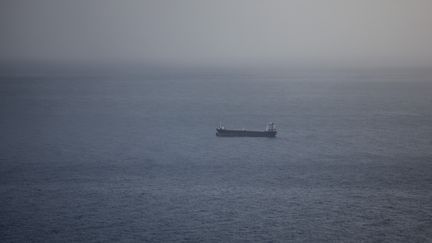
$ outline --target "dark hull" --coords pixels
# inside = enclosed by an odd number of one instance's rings
[[[216,136],[225,137],[275,137],[277,132],[275,131],[258,131],[238,130],[233,130],[221,129],[217,129]]]

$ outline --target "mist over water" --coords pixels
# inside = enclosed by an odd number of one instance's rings
[[[411,73],[362,71],[357,73],[345,72],[297,72],[291,75],[215,75],[211,73],[196,75],[162,75],[100,77],[52,76],[2,77],[0,84],[0,142],[1,146],[0,165],[0,242],[42,241],[218,241],[346,241],[427,242],[432,238],[432,75],[415,75]],[[220,138],[215,136],[215,129],[221,120],[227,128],[264,129],[266,122],[274,122],[278,129],[278,138]]]
[[[289,0],[185,0],[181,1],[139,0],[81,0],[69,1],[47,0],[0,0],[0,242],[245,242],[432,242],[432,47],[432,0],[337,0],[315,1]],[[263,130],[268,122],[274,122],[278,128],[277,138],[221,138],[214,136],[220,121],[226,128]]]

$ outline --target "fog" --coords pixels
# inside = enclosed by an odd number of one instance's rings
[[[324,1],[284,0],[220,0],[216,1],[198,0],[171,1],[165,0],[144,1],[84,0],[71,1],[49,0],[2,0],[0,4],[0,59],[1,63],[20,62],[41,62],[56,63],[60,62],[89,63],[143,63],[154,65],[219,66],[243,65],[282,66],[343,66],[432,67],[432,0],[328,0]]]

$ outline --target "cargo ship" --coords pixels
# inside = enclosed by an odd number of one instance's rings
[[[234,130],[226,129],[221,123],[219,126],[216,130],[216,136],[223,137],[275,137],[277,133],[276,128],[274,123],[269,123],[264,131],[256,131],[241,129],[243,130]]]

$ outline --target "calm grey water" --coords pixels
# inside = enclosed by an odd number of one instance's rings
[[[275,78],[206,75],[176,78],[171,77],[77,78],[54,77],[2,78],[0,85],[0,242],[90,241],[216,241],[308,241],[423,242],[432,241],[432,76],[392,74],[328,74],[298,75]],[[214,135],[220,120],[228,128],[264,129],[266,122],[275,122],[279,130],[278,138],[219,138]]]

